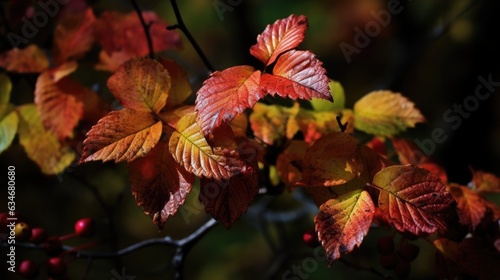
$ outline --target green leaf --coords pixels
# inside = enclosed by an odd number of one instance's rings
[[[319,112],[336,110],[340,110],[345,108],[345,95],[344,90],[341,84],[335,80],[331,80],[328,84],[331,94],[333,98],[333,103],[327,100],[315,98],[313,98],[310,102],[315,112]]]
[[[19,119],[16,111],[12,110],[11,112],[0,117],[0,153],[6,150],[11,144],[17,132]],[[5,105],[0,105],[0,111],[4,111],[3,107],[8,107]]]
[[[12,87],[12,84],[8,76],[4,75],[5,74],[0,74],[0,104],[5,104],[9,103],[10,95]],[[1,114],[1,110],[0,112]]]

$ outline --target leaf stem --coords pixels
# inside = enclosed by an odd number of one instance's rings
[[[139,6],[135,0],[130,0],[131,3],[139,17],[141,24],[143,27],[144,31],[147,41],[149,52],[149,57],[154,60],[154,51],[152,39],[150,32],[150,29],[151,23],[146,23],[141,10]]]
[[[215,71],[215,70],[202,50],[194,38],[189,31],[184,22],[180,13],[176,0],[170,0],[172,7],[176,17],[177,22],[178,23],[167,27],[168,30],[180,29],[185,35],[195,50],[198,55],[205,65],[208,70],[209,70],[209,74]]]

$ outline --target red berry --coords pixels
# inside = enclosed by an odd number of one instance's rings
[[[45,229],[37,227],[38,228],[32,228],[31,232],[31,236],[29,240],[31,242],[35,244],[37,244],[41,243],[47,239],[47,234],[45,230]]]
[[[36,278],[39,272],[39,267],[33,260],[27,259],[28,260],[23,260],[19,265],[18,270],[18,274],[22,277],[27,279],[31,279]]]
[[[385,237],[383,237],[378,240],[376,247],[379,254],[383,255],[387,255],[392,254],[395,248],[393,237],[389,236]]]
[[[396,276],[401,279],[404,279],[408,277],[410,273],[411,269],[411,265],[409,261],[407,261],[400,259],[397,264],[394,270]]]
[[[22,222],[15,224],[15,233],[16,239],[20,241],[24,241],[28,240],[31,236],[31,229],[27,223]]]
[[[51,276],[56,277],[61,276],[65,273],[66,269],[66,264],[62,258],[60,257],[53,257],[48,260],[47,265],[48,274]]]
[[[47,238],[43,244],[42,243],[42,247],[46,254],[50,256],[54,256],[60,254],[58,253],[62,252],[62,244],[59,238],[60,237],[54,236]]]
[[[390,253],[392,254],[385,255],[381,255],[379,258],[379,262],[383,268],[387,269],[388,270],[394,269],[398,263],[399,260],[396,254],[394,253]]]
[[[413,244],[407,243],[408,244],[404,244],[399,248],[398,253],[401,258],[402,259],[410,262],[416,259],[419,253],[419,247]]]
[[[303,236],[303,240],[305,244],[311,247],[315,247],[319,246],[319,242],[317,238],[316,232],[313,230],[311,229],[304,232]]]
[[[89,237],[96,233],[96,223],[94,219],[90,218],[83,218],[77,221],[76,222],[74,228],[76,234],[81,237]]]

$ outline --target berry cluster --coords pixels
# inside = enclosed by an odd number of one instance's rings
[[[419,247],[413,244],[408,242],[410,239],[403,237],[397,249],[394,240],[394,236],[386,236],[379,239],[376,245],[377,252],[380,254],[379,261],[380,265],[385,269],[389,270],[393,270],[396,276],[401,279],[405,279],[409,276],[411,268],[411,262],[415,260],[420,252]]]
[[[69,260],[64,257],[75,250],[85,247],[91,247],[86,245],[80,246],[69,251],[64,252],[62,242],[70,238],[77,237],[87,238],[93,236],[97,230],[97,226],[95,220],[91,218],[83,218],[75,222],[74,228],[74,232],[63,236],[48,236],[44,228],[38,227],[31,228],[26,222],[17,222],[15,228],[15,232],[16,242],[28,242],[39,246],[49,257],[43,264],[30,259],[22,260],[18,265],[17,273],[22,277],[26,279],[32,279],[37,277],[42,267],[46,267],[47,275],[52,279],[65,279],[65,274]],[[0,222],[3,229],[6,221],[7,213],[0,213]]]

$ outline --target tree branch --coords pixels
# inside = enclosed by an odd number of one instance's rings
[[[185,35],[197,53],[200,58],[203,62],[208,70],[209,70],[209,74],[215,71],[215,70],[194,38],[191,34],[188,29],[184,23],[177,4],[176,0],[170,0],[172,7],[176,17],[177,22],[178,23],[167,27],[168,30],[180,29]]]
[[[149,52],[149,57],[154,60],[154,51],[152,39],[150,32],[150,29],[151,23],[146,24],[142,12],[140,8],[135,0],[130,0],[130,1],[136,12],[137,13],[144,30],[145,35],[147,40]]]

